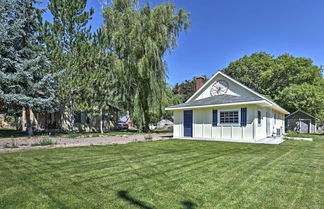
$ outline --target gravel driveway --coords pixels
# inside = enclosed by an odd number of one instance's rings
[[[108,136],[96,137],[74,138],[66,138],[54,137],[50,138],[40,137],[34,138],[0,139],[0,152],[16,152],[28,150],[62,147],[84,146],[97,145],[123,144],[134,142],[152,140],[154,141],[157,140],[169,139],[173,137],[171,133],[164,133],[162,134],[149,134],[151,135],[145,134],[128,135]],[[39,146],[31,146],[32,144],[36,144],[41,142],[43,140],[50,140],[54,143],[53,145]],[[12,144],[14,148],[4,148],[7,146],[12,146]]]

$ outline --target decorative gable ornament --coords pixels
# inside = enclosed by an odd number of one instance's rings
[[[223,80],[219,80],[215,82],[211,88],[210,93],[211,96],[221,95],[227,93],[229,85],[227,81]]]

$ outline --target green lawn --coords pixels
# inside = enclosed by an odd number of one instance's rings
[[[0,208],[141,208],[147,209],[154,208],[222,208],[226,209],[235,208],[259,209],[284,208],[324,208],[324,137],[317,136],[315,142],[297,141],[289,140],[280,145],[272,145],[172,140],[151,142],[133,143],[124,145],[80,147],[30,151],[19,153],[0,154]]]

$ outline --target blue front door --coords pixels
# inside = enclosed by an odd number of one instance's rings
[[[192,110],[187,110],[189,111],[184,111],[184,136],[187,137],[192,137],[192,130],[193,114]]]

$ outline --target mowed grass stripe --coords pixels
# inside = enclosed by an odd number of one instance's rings
[[[130,202],[130,198],[150,208],[184,208],[184,202],[192,204],[196,208],[276,208],[280,207],[305,208],[323,208],[322,192],[323,174],[323,139],[318,139],[312,142],[288,141],[281,145],[262,145],[250,144],[172,140],[109,146],[96,146],[39,150],[21,153],[0,154],[0,208],[140,208]],[[119,195],[121,191],[125,191],[129,200]]]
[[[241,158],[241,160],[236,161],[236,158],[231,161],[227,161],[225,165],[222,170],[218,170],[216,166],[212,173],[218,174],[213,182],[209,183],[209,187],[207,189],[207,194],[203,196],[206,203],[210,199],[212,199],[219,202],[228,197],[228,193],[236,189],[242,181],[257,169],[265,164],[269,160],[270,160],[269,156],[263,155],[256,159],[255,160],[255,156],[250,154],[248,158]],[[267,154],[277,154],[278,150],[272,148],[272,151]],[[235,166],[232,166],[233,162],[238,162],[239,165]],[[238,155],[238,157],[240,156],[242,155]],[[206,177],[205,179],[207,179],[207,175]],[[228,166],[232,165],[231,167]]]
[[[269,157],[263,161],[257,166],[252,167],[255,168],[247,171],[249,172],[244,172],[244,171],[238,175],[242,178],[234,178],[235,182],[232,182],[230,185],[232,186],[227,189],[230,190],[226,193],[226,197],[222,198],[222,200],[217,204],[215,208],[223,208],[222,205],[227,204],[227,202],[233,201],[238,194],[242,191],[246,184],[248,184],[250,180],[256,181],[255,180],[256,176],[260,173],[265,171],[265,170],[269,169],[277,163],[279,163],[282,158],[286,156],[287,158],[292,151],[293,150],[289,150],[289,151],[277,157],[273,157],[273,156]]]

